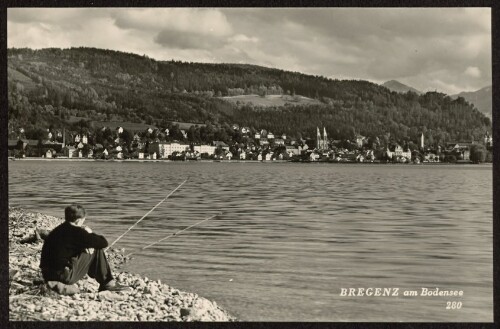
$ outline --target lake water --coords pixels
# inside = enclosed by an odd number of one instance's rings
[[[357,165],[278,163],[208,163],[21,161],[9,161],[9,205],[62,217],[64,206],[77,201],[87,209],[87,224],[111,242],[189,176],[186,183],[114,246],[138,252],[123,270],[144,274],[183,290],[191,291],[215,301],[241,320],[256,321],[493,321],[492,206],[492,166],[440,165]],[[400,288],[399,297],[340,297],[341,288],[395,287]],[[423,287],[464,291],[463,297],[404,297],[403,290],[419,290]],[[145,250],[138,249],[221,211],[222,215]],[[445,309],[447,301],[463,302],[460,310]]]

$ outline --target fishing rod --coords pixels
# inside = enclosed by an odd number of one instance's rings
[[[167,199],[185,183],[188,179],[187,177],[184,181],[173,190],[162,200],[157,204],[149,211],[142,217],[131,226],[110,245],[107,247],[110,248],[131,230],[140,222],[162,203]]]
[[[204,222],[214,218],[222,214],[222,212],[219,213],[214,215],[213,215],[187,227],[167,236],[155,242],[145,246],[140,249],[140,250],[144,250],[163,241],[180,234],[181,233]],[[136,253],[137,252],[133,252],[128,254],[124,257],[128,257],[131,255]]]

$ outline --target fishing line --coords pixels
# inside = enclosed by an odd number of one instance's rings
[[[222,214],[222,212],[219,213],[214,215],[213,215],[198,222],[178,231],[163,238],[155,242],[145,246],[140,249],[140,250],[144,250],[163,241],[180,234],[182,232],[186,231],[191,228],[196,226],[204,222],[214,218]],[[131,255],[136,253],[134,252],[128,254],[124,257],[128,257]]]
[[[131,230],[140,222],[162,203],[167,199],[177,190],[189,179],[187,177],[184,181],[173,190],[162,200],[157,204],[149,211],[142,217],[131,226],[121,235],[110,245],[106,249],[110,248]]]

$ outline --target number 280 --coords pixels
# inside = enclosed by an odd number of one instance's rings
[[[451,309],[453,310],[457,309],[461,309],[462,306],[462,302],[458,301],[460,302],[453,301],[453,302],[448,301],[446,307],[446,309]]]

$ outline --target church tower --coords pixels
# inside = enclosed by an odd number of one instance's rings
[[[423,149],[424,147],[424,135],[425,134],[421,133],[420,140],[420,148]]]
[[[323,149],[328,149],[328,142],[326,129],[324,126],[323,133]]]
[[[317,128],[317,136],[316,149],[321,149],[322,144],[320,131],[318,126]]]

